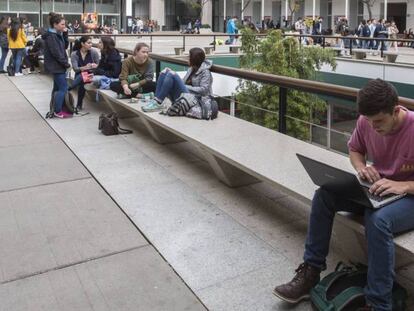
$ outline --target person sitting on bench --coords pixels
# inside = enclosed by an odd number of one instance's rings
[[[414,113],[398,105],[398,93],[392,84],[379,79],[368,82],[358,93],[358,109],[360,114],[356,127],[348,144],[351,163],[360,178],[373,184],[369,191],[375,195],[400,194],[407,193],[408,195],[379,209],[364,208],[356,203],[345,200],[321,188],[316,191],[313,199],[304,254],[304,262],[297,268],[295,277],[288,283],[276,287],[273,293],[281,299],[290,303],[296,303],[309,297],[310,291],[320,280],[320,272],[325,269],[334,217],[337,211],[347,211],[364,216],[368,256],[368,273],[365,291],[367,305],[363,310],[392,311],[392,291],[395,272],[394,271],[395,252],[393,238],[395,234],[414,229],[414,152],[414,146],[411,142],[414,138]],[[372,159],[373,165],[367,164],[366,158]]]
[[[170,100],[175,101],[183,93],[192,93],[198,96],[208,96],[212,94],[212,75],[210,71],[212,64],[212,60],[206,60],[204,51],[200,48],[192,48],[189,52],[189,68],[183,79],[180,78],[177,73],[169,68],[165,68],[161,73],[156,84],[155,98],[150,100],[148,104],[142,108],[145,112],[159,111],[166,107],[164,107],[163,102],[167,96]]]
[[[138,43],[135,47],[133,56],[129,57],[122,62],[122,66],[121,73],[119,77],[119,81],[111,82],[110,89],[122,97],[130,98],[133,97],[140,97],[142,93],[147,93],[155,91],[156,84],[153,80],[154,74],[154,68],[152,60],[149,57],[149,46],[145,43]]]
[[[86,82],[82,73],[86,73],[91,75],[97,67],[100,60],[100,57],[98,51],[92,47],[92,38],[89,36],[82,36],[80,39],[76,40],[73,49],[71,56],[72,67],[75,72],[75,77],[73,82],[69,89],[72,90],[78,88],[78,92],[76,110],[82,110],[83,106],[83,100],[85,96],[86,91],[84,86]]]

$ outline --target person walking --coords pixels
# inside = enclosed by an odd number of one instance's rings
[[[45,43],[44,54],[44,66],[46,72],[53,75],[53,82],[52,97],[54,97],[55,106],[54,107],[54,116],[61,118],[66,118],[72,115],[62,110],[63,107],[66,93],[68,91],[68,87],[66,79],[66,72],[70,67],[66,50],[69,45],[66,28],[65,20],[63,16],[53,12],[49,12],[49,23],[50,27],[42,37]]]
[[[9,49],[8,46],[8,38],[7,34],[8,24],[8,18],[3,16],[0,19],[0,46],[1,50],[0,67],[0,74],[7,73],[4,69],[5,60],[6,60]]]
[[[27,41],[27,38],[21,23],[20,19],[16,18],[13,18],[10,25],[7,36],[9,47],[12,53],[15,76],[20,76],[24,75],[19,71],[21,71],[21,67]]]

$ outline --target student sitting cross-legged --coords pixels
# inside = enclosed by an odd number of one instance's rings
[[[176,72],[168,68],[164,69],[161,73],[157,82],[155,94],[155,98],[151,100],[147,105],[143,107],[143,110],[147,112],[155,111],[159,111],[164,108],[163,101],[167,97],[174,102],[182,93],[192,93],[201,96],[208,96],[212,94],[212,75],[210,71],[212,64],[211,60],[206,60],[204,51],[199,48],[192,48],[189,52],[189,68],[183,79],[180,78]]]
[[[156,85],[153,80],[154,72],[154,68],[153,63],[149,57],[149,46],[144,43],[138,43],[134,50],[134,55],[125,59],[122,63],[121,73],[119,77],[119,81],[111,82],[110,89],[123,97],[139,97],[143,93],[154,92]]]
[[[114,81],[118,81],[121,70],[122,63],[121,60],[121,56],[119,52],[115,47],[115,41],[110,37],[101,37],[99,44],[99,48],[101,52],[101,58],[97,68],[95,69],[94,73],[93,82],[96,87],[103,89],[109,88],[110,83]]]

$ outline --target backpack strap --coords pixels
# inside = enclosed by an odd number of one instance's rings
[[[331,302],[334,306],[335,310],[340,311],[345,307],[349,304],[348,303],[358,297],[365,296],[363,288],[359,287],[349,287],[336,296],[335,298],[331,300]]]

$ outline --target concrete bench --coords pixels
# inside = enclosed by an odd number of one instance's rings
[[[175,51],[175,55],[182,56],[184,52],[184,48],[182,47],[175,47],[174,50]]]
[[[214,47],[212,46],[206,46],[208,47],[204,47],[204,50],[206,55],[210,55],[214,54]]]
[[[351,56],[355,59],[365,59],[368,52],[369,53],[372,51],[365,49],[353,49],[352,52],[353,55]]]
[[[343,48],[339,47],[332,47],[332,51],[333,49],[336,53],[337,58],[338,57],[342,55],[342,53],[344,50]]]
[[[385,61],[389,63],[395,63],[398,56],[398,54],[399,53],[395,52],[384,51],[383,53]]]
[[[129,103],[128,99],[117,99],[116,94],[111,91],[103,90],[97,90],[102,98],[110,105],[113,110],[126,109],[141,120],[154,140],[162,144],[166,144],[187,141],[200,151],[220,181],[231,187],[236,187],[262,181],[279,188],[303,202],[310,205],[314,193],[317,188],[313,183],[297,158],[295,153],[300,153],[304,155],[335,166],[346,171],[354,172],[349,160],[344,156],[246,121],[221,113],[216,120],[207,122],[183,117],[170,117],[156,113],[146,113],[142,112],[140,103]],[[345,256],[354,261],[366,261],[366,255],[364,231],[361,219],[346,213],[337,215],[333,239],[337,235],[340,242],[334,244],[341,248]],[[396,267],[406,267],[414,262],[414,231],[400,235],[394,239],[396,247]]]
[[[241,46],[229,46],[229,49],[230,53],[239,54],[240,52]]]

